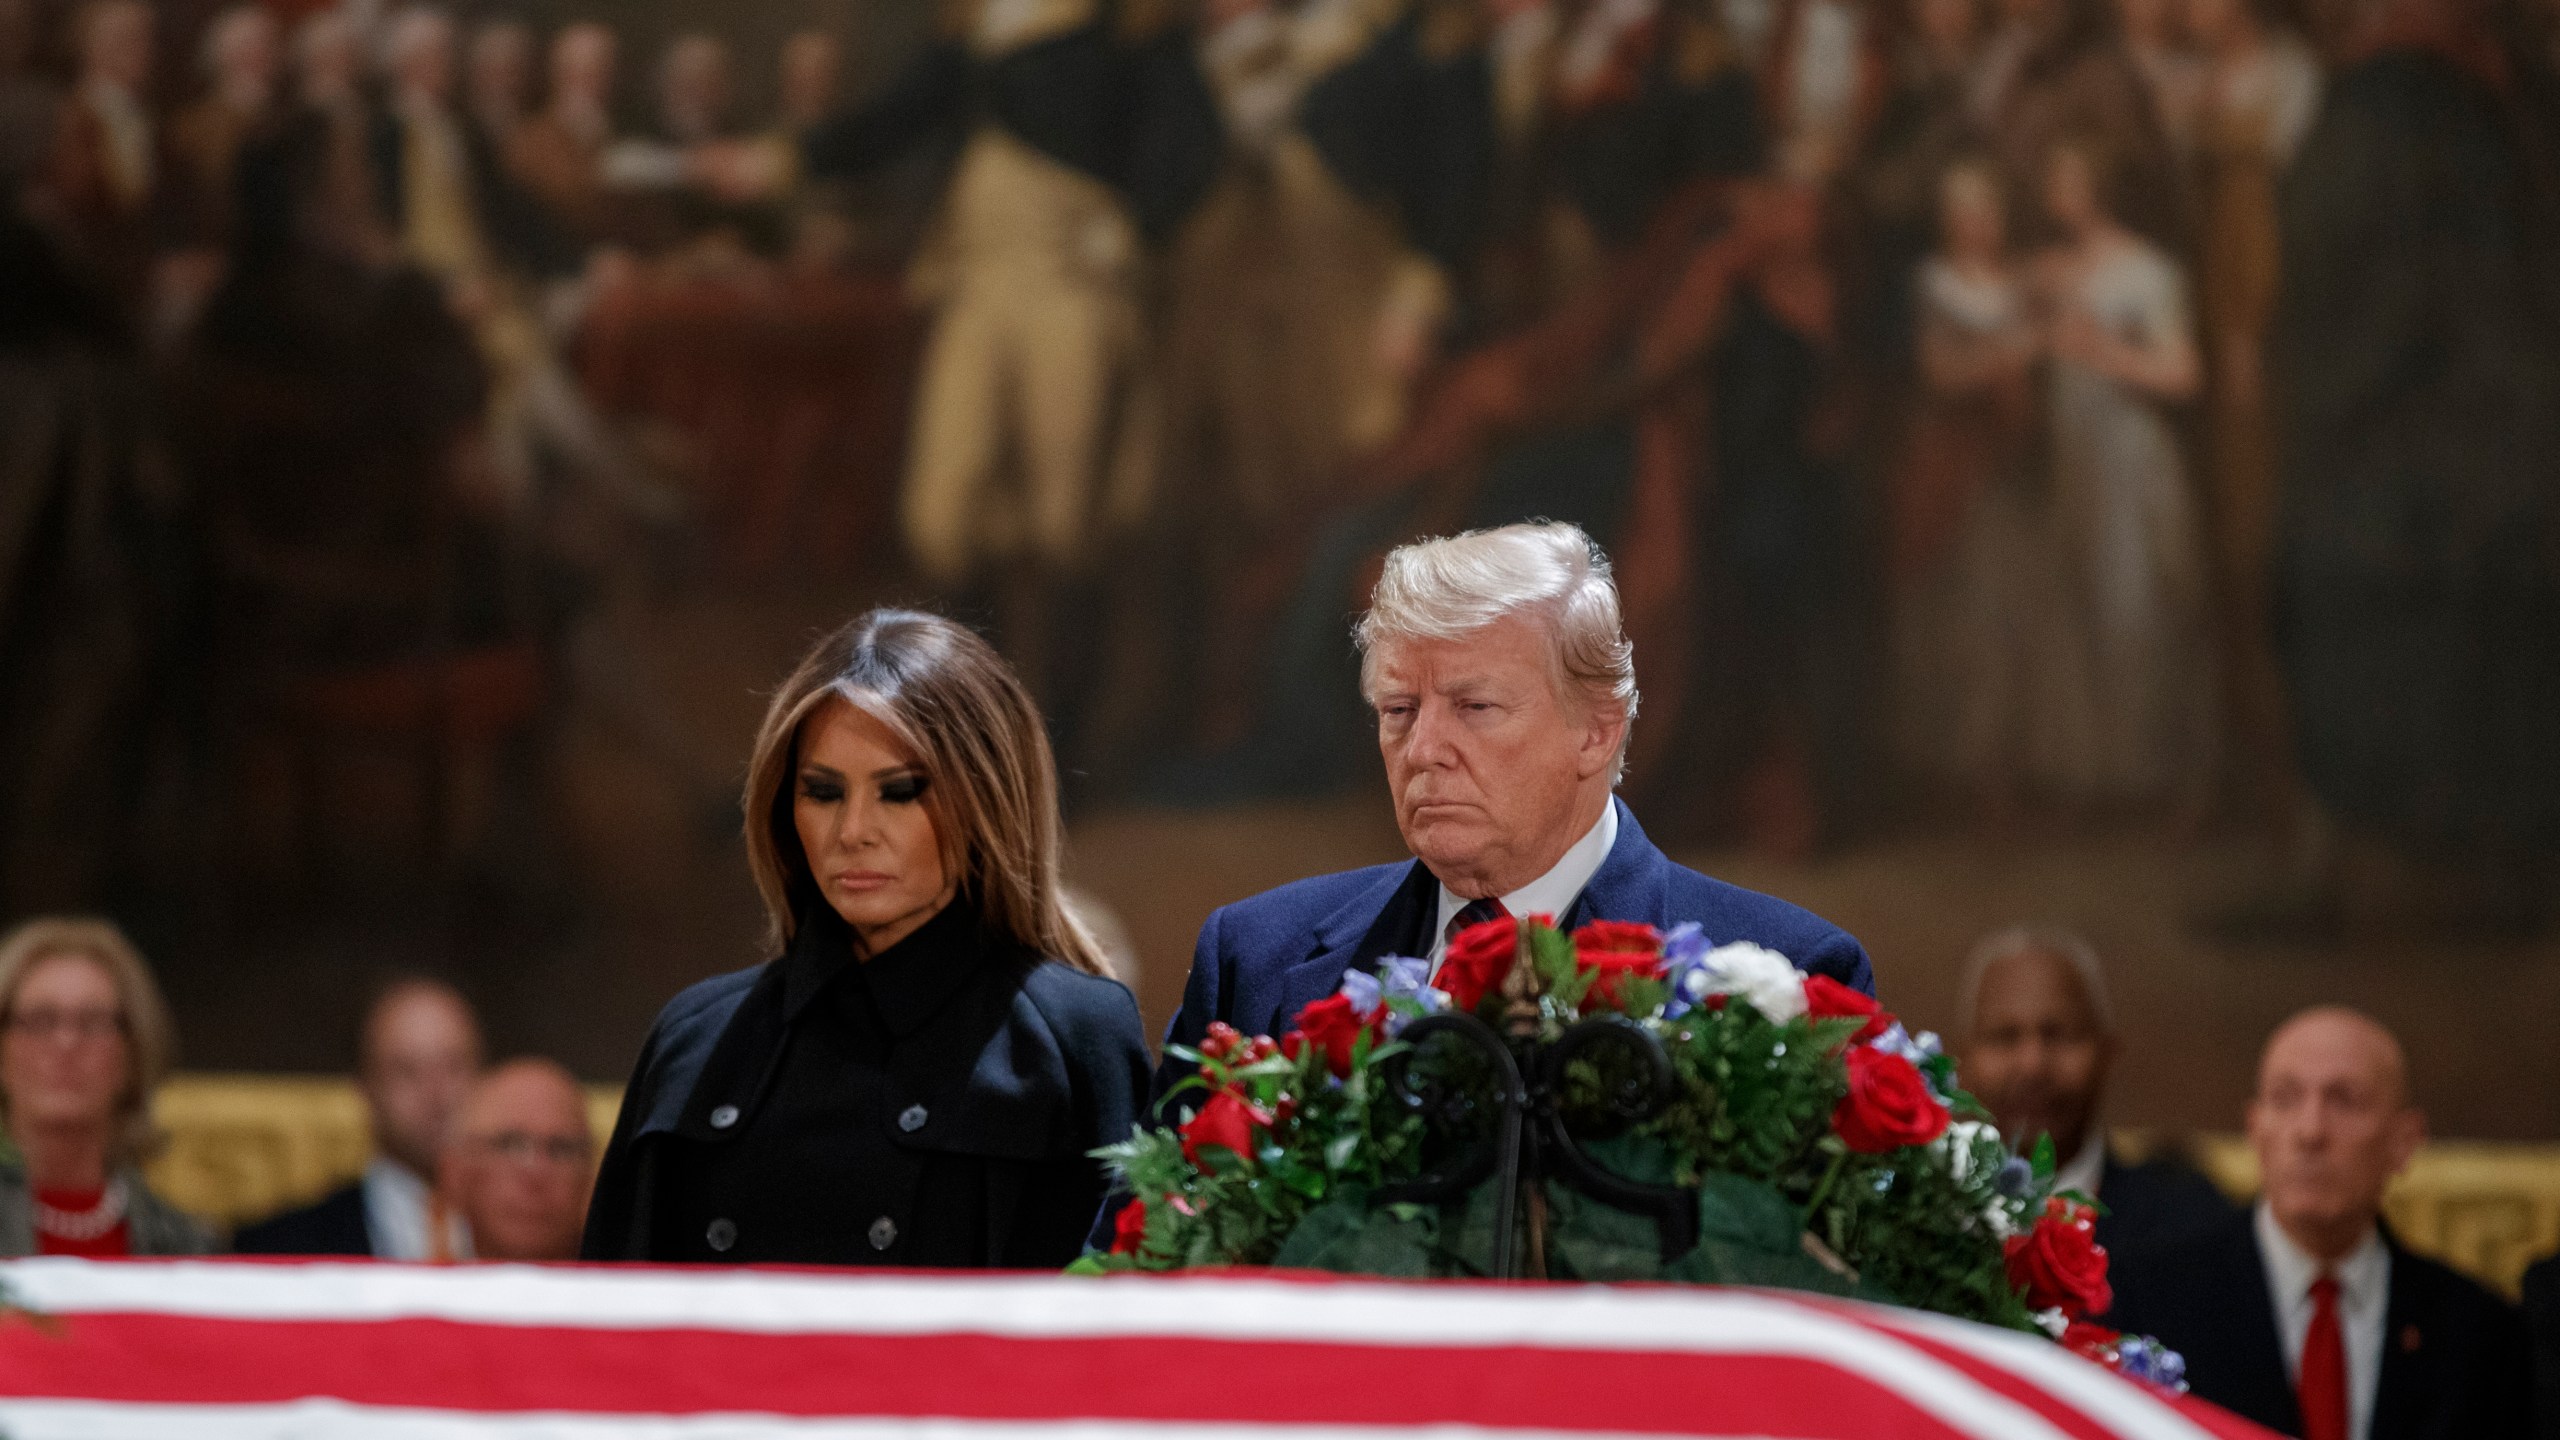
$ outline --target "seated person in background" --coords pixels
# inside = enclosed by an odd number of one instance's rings
[[[2470,1280],[2402,1248],[2380,1222],[2383,1192],[2425,1139],[2425,1118],[2411,1101],[2404,1057],[2394,1037],[2372,1019],[2342,1007],[2305,1010],[2278,1028],[2264,1052],[2246,1126],[2262,1172],[2262,1196],[2253,1210],[2149,1257],[2116,1279],[2116,1306],[2107,1323],[2131,1333],[2150,1333],[2185,1356],[2194,1393],[2261,1424],[2309,1440],[2435,1440],[2523,1435],[2530,1386],[2524,1328],[2514,1309]]]
[[[168,1011],[144,960],[115,926],[96,920],[36,919],[0,938],[0,1109],[15,1156],[0,1164],[0,1258],[40,1254],[100,1257],[202,1254],[214,1249],[212,1233],[149,1192],[137,1162],[153,1133],[149,1118],[150,1098],[172,1061],[173,1037]]]
[[[1977,945],[1964,972],[1958,1051],[1961,1082],[1991,1110],[2010,1146],[2028,1154],[2039,1136],[2051,1136],[2057,1162],[2056,1189],[2077,1191],[2101,1203],[2097,1240],[2112,1252],[2148,1248],[2192,1234],[2228,1217],[2233,1208],[2209,1182],[2182,1166],[2160,1161],[2129,1165],[2113,1154],[2098,1123],[2107,1081],[2119,1047],[2103,973],[2095,950],[2076,934],[2020,928],[2001,932]]]
[[[484,1261],[564,1261],[576,1259],[595,1168],[595,1144],[582,1091],[567,1070],[547,1059],[524,1058],[496,1066],[471,1087],[441,1157],[437,1191],[448,1209],[467,1224],[475,1257]]]
[[[1715,944],[1749,941],[1777,950],[1801,969],[1871,994],[1869,959],[1854,939],[1814,914],[1678,866],[1649,840],[1616,792],[1639,695],[1610,562],[1582,530],[1567,523],[1513,525],[1405,545],[1390,553],[1355,637],[1363,655],[1362,688],[1373,713],[1395,817],[1414,860],[1295,882],[1212,912],[1201,931],[1183,1002],[1165,1039],[1196,1047],[1215,1021],[1251,1034],[1281,1034],[1304,1005],[1334,993],[1348,971],[1370,969],[1390,954],[1428,959],[1436,972],[1451,936],[1475,922],[1545,913],[1568,929],[1598,918],[1667,927],[1696,921]],[[1192,1069],[1168,1054],[1156,1074],[1158,1100]]]
[[[483,1062],[479,1025],[468,1003],[447,984],[410,977],[387,985],[369,1009],[361,1034],[358,1073],[379,1154],[356,1181],[306,1207],[239,1231],[234,1246],[242,1253],[313,1255],[369,1255],[383,1260],[416,1261],[467,1259],[471,1253],[470,1237],[459,1216],[445,1212],[433,1196],[432,1183],[445,1137]]]
[[[2542,1440],[2560,1440],[2560,1256],[2552,1256],[2530,1267],[2522,1281],[2523,1308],[2533,1346],[2535,1433]]]

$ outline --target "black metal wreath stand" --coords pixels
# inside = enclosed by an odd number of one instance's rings
[[[1565,1099],[1568,1066],[1615,1052],[1617,1062],[1598,1069],[1608,1079],[1597,1110],[1599,1132],[1587,1138],[1606,1138],[1661,1113],[1677,1096],[1676,1072],[1658,1037],[1633,1020],[1614,1014],[1580,1019],[1551,1041],[1541,1040],[1539,989],[1525,929],[1501,992],[1506,1001],[1501,1032],[1471,1014],[1445,1012],[1414,1020],[1398,1036],[1406,1047],[1380,1068],[1392,1098],[1439,1133],[1466,1126],[1485,1110],[1493,1112],[1492,1133],[1431,1172],[1376,1192],[1374,1203],[1445,1203],[1462,1199],[1482,1183],[1494,1182],[1490,1274],[1499,1280],[1517,1277],[1522,1209],[1528,1211],[1527,1276],[1546,1278],[1544,1181],[1553,1178],[1590,1197],[1655,1221],[1665,1262],[1687,1253],[1697,1243],[1697,1198],[1689,1189],[1632,1182],[1591,1160],[1569,1120]],[[1492,1092],[1458,1088],[1441,1065],[1417,1083],[1413,1063],[1444,1044],[1454,1044],[1480,1058]]]

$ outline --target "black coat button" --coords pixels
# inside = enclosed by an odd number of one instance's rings
[[[724,1217],[712,1220],[706,1228],[705,1240],[710,1249],[718,1253],[726,1253],[734,1247],[738,1233],[736,1223]]]
[[[928,1120],[928,1113],[925,1106],[919,1103],[910,1105],[899,1115],[897,1123],[903,1132],[912,1133],[924,1127]]]
[[[898,1235],[898,1228],[892,1217],[882,1216],[875,1220],[868,1229],[867,1237],[874,1250],[885,1251],[895,1243]]]
[[[734,1126],[740,1117],[740,1112],[737,1106],[724,1104],[713,1109],[708,1116],[710,1125],[716,1129],[726,1129]]]

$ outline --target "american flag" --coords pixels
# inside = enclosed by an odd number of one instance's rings
[[[32,1314],[0,1321],[0,1431],[12,1440],[967,1440],[1352,1440],[1391,1435],[1545,1437],[1669,1436],[2046,1440],[2258,1440],[2264,1433],[2193,1400],[2164,1397],[2038,1339],[1919,1313],[1750,1290],[1344,1280],[1263,1272],[1091,1279],[1013,1274],[565,1266],[415,1267],[358,1262],[100,1261],[40,1258],[0,1263],[0,1280]]]

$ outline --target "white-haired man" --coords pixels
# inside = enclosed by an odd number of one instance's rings
[[[1639,697],[1608,560],[1578,527],[1531,523],[1409,544],[1390,553],[1357,636],[1397,821],[1415,860],[1304,880],[1212,912],[1199,938],[1184,1001],[1167,1034],[1171,1042],[1194,1045],[1217,1020],[1248,1033],[1279,1033],[1303,1006],[1336,990],[1344,974],[1395,954],[1439,959],[1456,930],[1496,915],[1550,914],[1568,928],[1598,918],[1666,926],[1695,920],[1716,943],[1751,941],[1783,953],[1803,969],[1871,993],[1871,966],[1854,938],[1806,911],[1677,866],[1652,845],[1614,792]],[[1182,1071],[1171,1061],[1158,1074],[1160,1096]]]

